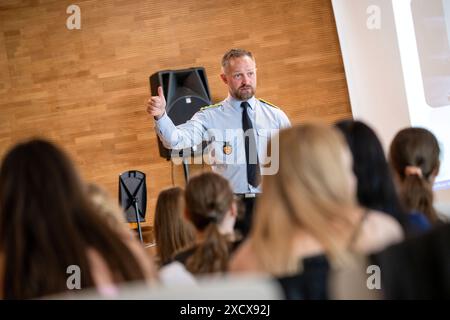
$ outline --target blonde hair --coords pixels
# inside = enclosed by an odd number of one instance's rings
[[[96,212],[103,218],[113,227],[117,227],[118,224],[126,225],[125,214],[123,210],[119,205],[119,204],[113,201],[109,193],[102,187],[96,184],[91,182],[92,183],[87,183],[86,188],[87,194],[93,205]]]
[[[344,161],[344,153],[349,152],[343,137],[336,129],[320,124],[306,124],[281,131],[279,138],[280,147],[279,164],[279,170],[276,175],[264,176],[263,193],[257,204],[251,240],[251,244],[264,270],[275,275],[281,275],[298,272],[298,257],[293,255],[293,239],[298,232],[302,230],[313,236],[324,248],[326,254],[335,261],[344,260],[345,245],[341,235],[352,228],[348,212],[356,207],[354,194],[351,190],[349,174]]]

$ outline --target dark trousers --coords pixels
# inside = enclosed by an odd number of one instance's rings
[[[235,225],[235,229],[242,235],[243,239],[245,239],[249,233],[251,228],[254,210],[257,197],[250,198],[246,198],[242,195],[237,194],[236,196],[241,200],[242,210],[243,215],[238,218]]]

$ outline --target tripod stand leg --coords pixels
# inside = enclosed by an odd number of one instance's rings
[[[187,183],[189,179],[189,166],[187,162],[187,159],[185,158],[183,158],[183,163],[182,161],[183,165],[185,181]]]
[[[135,202],[134,200],[135,209],[136,219],[138,228],[138,232],[141,243],[143,243],[143,239],[141,227],[140,222],[139,211],[136,200]]]

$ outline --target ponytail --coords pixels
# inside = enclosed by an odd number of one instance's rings
[[[431,132],[424,128],[405,128],[397,133],[392,142],[390,147],[389,158],[389,162],[399,178],[401,198],[405,209],[411,212],[417,211],[424,214],[432,225],[439,221],[438,216],[433,206],[433,195],[432,184],[436,175],[438,174],[440,165],[440,150],[439,143],[435,136]]]
[[[216,223],[212,222],[205,229],[204,240],[196,249],[193,255],[190,256],[186,262],[186,267],[192,274],[202,274],[218,272],[225,272],[227,268],[229,257],[229,243],[226,237],[221,234]]]
[[[226,235],[221,234],[219,227],[222,223],[232,208],[234,200],[234,196],[228,181],[220,175],[211,172],[207,172],[194,177],[189,180],[185,193],[187,217],[195,227],[197,231],[203,233],[203,241],[195,249],[194,253],[187,259],[185,264],[187,269],[194,274],[202,274],[226,271],[230,254],[231,242]],[[232,230],[227,230],[227,232],[232,232]]]
[[[433,206],[433,195],[432,186],[430,182],[424,178],[419,175],[406,175],[404,179],[402,184],[401,197],[403,201],[405,208],[409,211],[415,211],[423,213],[429,219],[430,223],[434,224],[438,221],[438,217],[436,212]]]

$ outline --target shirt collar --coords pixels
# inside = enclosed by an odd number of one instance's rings
[[[229,94],[228,93],[228,97],[226,99],[235,109],[239,109],[241,108],[241,104],[244,100],[238,100],[233,97]],[[255,109],[257,99],[253,96],[249,99],[245,101],[247,101],[249,104],[251,109],[254,110],[254,107]]]

